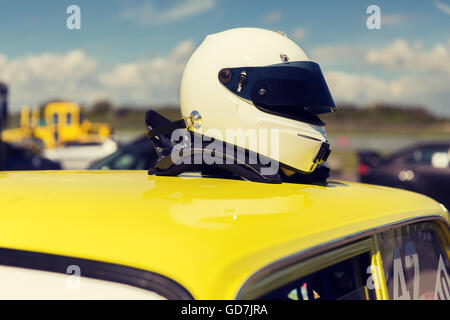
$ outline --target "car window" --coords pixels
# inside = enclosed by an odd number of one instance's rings
[[[151,300],[174,299],[192,299],[191,294],[176,282],[162,275],[141,269],[111,263],[50,254],[17,250],[12,249],[0,248],[0,299],[82,299],[146,299]]]
[[[114,169],[129,169],[133,168],[136,161],[137,160],[135,155],[130,153],[123,153],[112,163],[111,168]]]
[[[431,147],[423,148],[419,151],[421,151],[421,161],[427,163],[431,163],[433,158],[436,154],[448,154],[449,148],[448,150],[448,147],[441,146],[443,147]]]
[[[155,150],[151,146],[147,144],[143,146],[131,146],[127,148],[120,149],[104,158],[97,161],[90,166],[89,169],[114,170],[147,170],[156,163],[157,157]]]
[[[148,169],[148,165],[149,161],[146,155],[138,152],[129,153],[127,152],[122,152],[117,154],[115,158],[107,162],[105,162],[101,165],[101,169],[124,170],[143,170]]]
[[[405,226],[381,233],[379,238],[380,248],[383,265],[388,292],[390,299],[399,300],[407,300],[411,299],[418,300],[426,299],[429,300],[433,299],[446,300],[450,299],[450,265],[447,253],[449,249],[448,244],[443,242],[445,238],[438,235],[443,234],[444,230],[437,224],[428,222]]]
[[[263,296],[262,300],[270,299],[277,300],[363,300],[375,298],[375,291],[367,287],[368,279],[370,275],[365,272],[370,264],[370,255],[368,252],[363,254],[337,263],[312,273],[289,283]]]
[[[406,155],[405,159],[407,163],[414,164],[421,164],[430,165],[434,167],[441,168],[445,168],[449,167],[449,163],[450,153],[448,146],[430,146],[428,147],[424,147],[414,151]]]
[[[89,167],[90,169],[113,170],[130,170],[135,169],[135,164],[137,160],[135,155],[124,150],[119,150],[98,161]]]
[[[76,300],[80,299],[87,300],[95,299],[108,300],[128,299],[133,300],[167,300],[162,296],[155,292],[119,283],[83,277],[81,275],[81,270],[75,264],[66,269],[66,274],[6,266],[0,266],[0,300],[13,300],[17,299],[22,300],[45,300],[49,299],[54,300]]]

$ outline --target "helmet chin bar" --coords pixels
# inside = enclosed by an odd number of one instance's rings
[[[155,165],[148,171],[148,175],[175,176],[187,172],[200,172],[204,175],[222,178],[238,178],[254,182],[275,183],[289,182],[304,183],[325,183],[329,175],[329,169],[319,165],[329,156],[329,145],[324,142],[313,162],[313,165],[319,164],[316,170],[311,173],[302,173],[281,163],[276,163],[278,171],[266,174],[275,161],[262,155],[219,140],[203,139],[203,136],[188,130],[192,119],[184,119],[172,122],[153,110],[149,110],[146,114],[145,124],[148,136],[156,151],[158,159]],[[201,145],[192,145],[177,150],[177,144],[171,140],[171,136],[175,129],[184,129],[183,135],[189,136],[190,141],[200,137]],[[206,164],[203,160],[205,156],[212,157],[223,159],[221,163]],[[295,172],[289,175],[278,168],[286,168]],[[219,151],[214,147],[221,144],[226,152]],[[178,158],[176,162],[173,158],[174,152]]]

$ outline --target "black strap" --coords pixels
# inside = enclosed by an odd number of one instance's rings
[[[162,135],[166,135],[170,136],[173,131],[177,129],[186,129],[185,119],[182,119],[172,122],[157,112],[153,110],[147,110],[145,117],[145,124],[149,139],[152,139],[158,136]]]
[[[322,185],[326,184],[327,180],[330,175],[330,169],[322,164],[318,165],[314,171],[308,174],[303,174],[297,172],[289,177],[280,170],[280,174],[283,182],[303,184],[317,184]]]
[[[216,163],[210,165],[202,163],[203,164],[195,164],[195,156],[202,155],[203,152],[211,152],[207,149],[202,149],[190,154],[183,156],[180,164],[176,164],[172,163],[168,168],[167,164],[170,157],[165,158],[148,171],[148,175],[169,176],[176,176],[182,173],[187,172],[199,171],[203,174],[222,177],[221,178],[229,177],[228,178],[235,176],[249,181],[280,184],[282,180],[278,173],[271,175],[265,175],[261,174],[262,164],[250,164],[241,162],[237,162],[237,160],[230,164],[225,163],[221,164]],[[190,164],[185,163],[187,158],[190,158]],[[225,171],[229,174],[224,174]]]
[[[148,130],[148,138],[151,139],[161,135],[165,135],[172,132],[177,129],[186,129],[185,119],[181,119],[173,122],[171,122],[168,124],[164,125]]]

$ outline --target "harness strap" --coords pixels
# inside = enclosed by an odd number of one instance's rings
[[[150,129],[147,125],[147,130],[148,138],[151,139],[161,135],[171,134],[174,130],[179,129],[186,129],[186,124],[184,119],[181,119],[176,121],[167,124],[152,128]]]

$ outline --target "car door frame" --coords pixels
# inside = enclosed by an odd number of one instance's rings
[[[248,278],[237,294],[236,299],[247,300],[258,298],[283,285],[289,283],[289,280],[297,279],[344,260],[368,252],[370,253],[371,265],[371,273],[374,283],[376,300],[389,300],[389,296],[385,276],[378,237],[381,232],[394,228],[398,228],[415,223],[428,221],[440,223],[446,226],[446,233],[450,228],[449,222],[443,216],[437,215],[427,215],[406,219],[383,225],[367,230],[362,231],[334,241],[328,242],[313,248],[293,254],[283,259],[277,261],[261,269]],[[295,272],[291,277],[284,275],[290,272]],[[450,258],[450,250],[446,253]]]
[[[383,270],[380,264],[381,260],[379,249],[376,244],[373,236],[353,242],[311,257],[303,259],[295,263],[287,265],[283,268],[276,271],[270,271],[271,267],[259,273],[257,277],[252,278],[240,292],[236,299],[251,300],[260,297],[267,293],[293,281],[304,277],[320,270],[331,266],[343,261],[359,256],[367,252],[370,256],[370,265],[377,268],[371,268],[370,272],[374,283],[375,294],[377,299],[384,299],[386,291]]]

